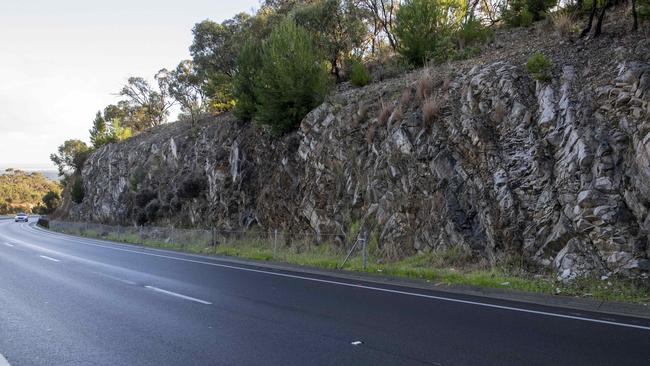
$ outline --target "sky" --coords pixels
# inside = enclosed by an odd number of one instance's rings
[[[49,157],[63,141],[73,138],[88,141],[88,132],[96,112],[119,99],[116,94],[130,76],[142,76],[152,80],[155,73],[162,68],[174,68],[181,60],[190,58],[189,50],[192,40],[191,30],[195,23],[208,19],[220,22],[242,11],[250,12],[258,6],[259,0],[109,0],[0,0],[0,166],[10,166],[18,168],[45,168],[52,167]]]

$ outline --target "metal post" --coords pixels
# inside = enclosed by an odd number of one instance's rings
[[[274,260],[276,258],[277,248],[277,229],[274,230],[273,248],[273,256]]]
[[[362,270],[364,271],[366,270],[367,256],[367,247],[366,242],[367,242],[365,233],[364,233],[361,238],[362,244]]]
[[[345,258],[343,262],[339,267],[339,269],[342,269],[345,265],[355,249],[356,249],[357,245],[359,242],[359,238],[357,238],[352,247]]]

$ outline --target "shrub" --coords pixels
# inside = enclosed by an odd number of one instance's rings
[[[493,30],[488,27],[485,27],[480,21],[475,19],[471,19],[464,24],[456,33],[455,37],[461,49],[471,45],[485,42],[492,38],[494,34]]]
[[[268,125],[275,134],[281,134],[297,128],[305,115],[323,101],[328,87],[327,73],[307,31],[295,24],[293,20],[287,19],[275,28],[263,45],[260,57],[260,66],[254,87],[257,106],[255,113],[255,117],[260,123]]]
[[[139,186],[143,181],[146,175],[146,171],[145,170],[142,166],[137,166],[133,174],[130,179],[131,186],[131,190],[135,192],[137,191]]]
[[[60,204],[60,195],[56,192],[51,190],[43,196],[42,200],[44,204],[44,207],[42,207],[40,212],[47,215],[53,213]]]
[[[394,55],[394,56],[386,58],[380,61],[380,66],[378,69],[377,75],[375,77],[376,79],[381,80],[389,79],[398,76],[400,76],[409,71],[413,69],[410,63],[409,65],[409,60],[401,55]]]
[[[637,16],[639,20],[646,20],[650,19],[650,1],[646,0],[641,0],[637,2]]]
[[[556,5],[556,0],[514,0],[506,3],[506,7],[502,11],[502,16],[507,25],[514,27],[526,27],[531,25],[535,21],[542,19],[546,16],[546,12],[552,7]]]
[[[205,177],[198,175],[190,177],[183,181],[178,191],[178,197],[182,199],[191,199],[199,197],[207,188],[207,181]]]
[[[135,198],[135,202],[136,206],[142,208],[146,206],[146,205],[157,197],[157,194],[151,190],[148,189],[144,189],[142,190],[136,194]]]
[[[368,84],[372,81],[372,77],[370,73],[366,68],[362,62],[358,60],[353,60],[350,71],[350,80],[352,84],[359,87],[364,86]]]
[[[394,31],[400,42],[398,52],[407,58],[413,65],[420,66],[424,65],[429,59],[442,60],[446,59],[448,51],[452,49],[451,37],[454,29],[460,22],[460,12],[451,5],[444,6],[436,0],[406,0],[399,8],[396,14]]]
[[[78,204],[82,203],[83,200],[85,196],[85,190],[83,185],[83,181],[81,177],[77,175],[74,179],[71,190],[71,198],[73,202]]]
[[[236,72],[233,78],[233,95],[235,99],[235,103],[234,114],[239,118],[246,121],[251,120],[255,114],[257,103],[254,86],[256,82],[258,68],[260,64],[260,60],[259,43],[249,39],[243,46],[237,59],[236,64]]]
[[[541,81],[549,81],[551,78],[551,73],[553,65],[551,61],[543,54],[539,52],[535,52],[533,55],[528,58],[526,65],[527,70],[531,75],[535,79]]]
[[[37,225],[44,228],[48,229],[49,227],[49,219],[41,217],[40,217],[37,222]]]

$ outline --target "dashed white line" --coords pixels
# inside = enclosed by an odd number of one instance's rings
[[[78,244],[99,247],[112,250],[139,254],[143,255],[211,266],[281,277],[298,279],[315,282],[368,290],[430,299],[497,309],[567,319],[638,329],[650,331],[650,326],[646,326],[598,319],[581,316],[576,316],[522,308],[453,298],[391,289],[359,284],[323,279],[285,273],[267,271],[224,264],[186,258],[182,258],[148,252],[144,252],[125,248],[98,244],[86,241],[74,240],[65,237],[74,237],[74,236],[63,234],[56,234],[37,228],[33,228],[48,236],[65,240]]]
[[[41,258],[51,261],[56,262],[60,262],[60,260],[50,257],[42,255],[40,255]]]
[[[14,245],[10,243],[6,242],[2,244],[5,244],[3,245],[10,247],[14,247]]]
[[[145,286],[145,288],[158,292],[183,299],[196,302],[207,305],[212,305],[212,303],[207,301],[184,295],[174,292],[162,289],[152,286]]]

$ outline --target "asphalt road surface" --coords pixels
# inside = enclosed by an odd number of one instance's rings
[[[289,272],[276,271],[212,258],[73,237],[44,231],[29,225],[2,219],[0,228],[0,366],[6,360],[13,366],[26,365],[650,365],[650,320],[558,309],[513,302],[403,288]]]

